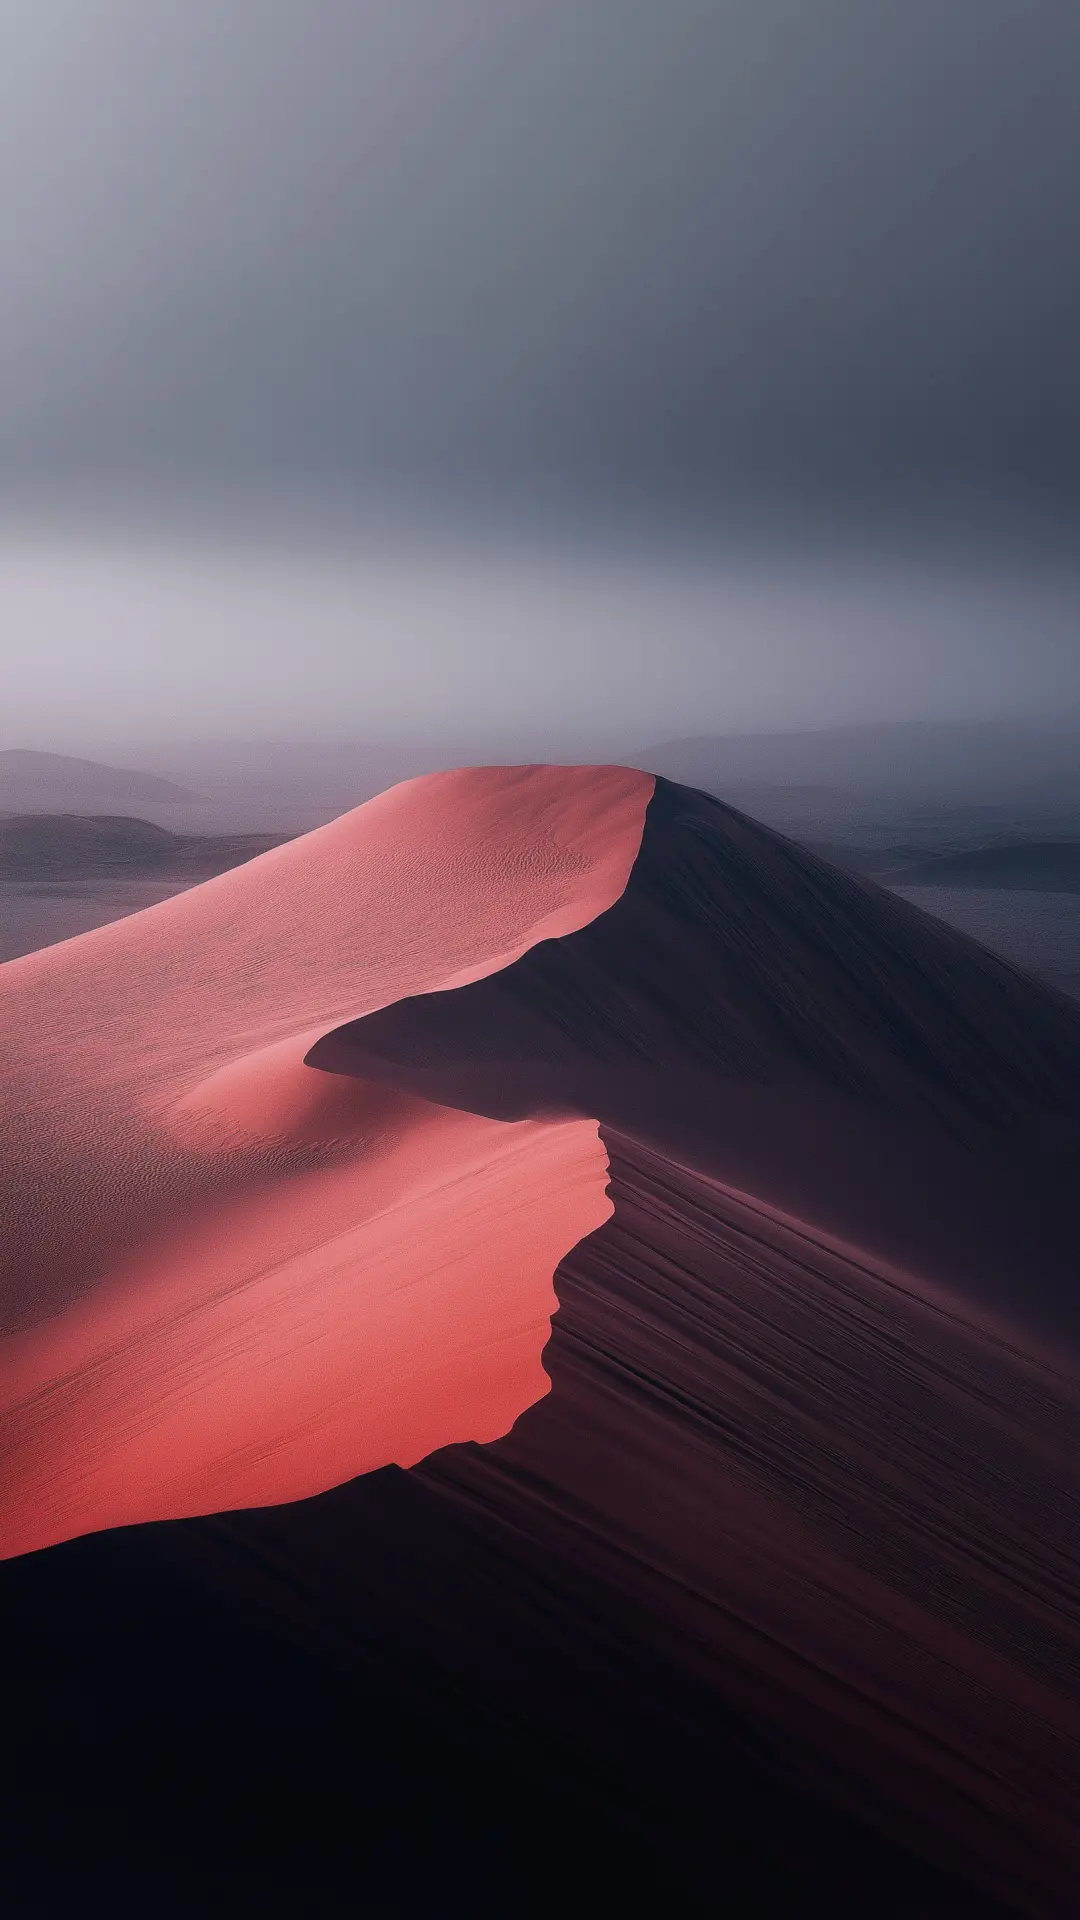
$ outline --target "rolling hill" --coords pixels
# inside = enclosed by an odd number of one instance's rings
[[[186,803],[197,797],[187,789],[171,781],[147,774],[117,768],[81,758],[11,747],[0,751],[0,811],[97,812],[131,808],[142,803]]]

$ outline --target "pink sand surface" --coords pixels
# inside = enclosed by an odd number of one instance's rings
[[[565,1251],[609,1216],[605,1154],[593,1121],[494,1121],[315,1071],[303,1055],[331,1026],[418,993],[455,987],[504,967],[539,941],[579,930],[621,896],[638,852],[652,778],[622,768],[469,769],[406,783],[320,830],[140,914],[0,968],[5,1091],[0,1150],[6,1190],[0,1227],[5,1335],[0,1351],[5,1456],[2,1552],[19,1553],[101,1527],[298,1499],[385,1463],[409,1464],[450,1441],[494,1439],[548,1389],[540,1358],[553,1308],[552,1273]]]

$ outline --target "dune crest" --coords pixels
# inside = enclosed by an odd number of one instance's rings
[[[417,996],[326,1035],[310,1058],[329,1071],[504,1119],[572,1113],[597,1117],[611,1158],[613,1217],[560,1267],[547,1399],[496,1448],[438,1455],[412,1476],[503,1561],[497,1630],[537,1682],[520,1718],[531,1732],[563,1674],[567,1617],[608,1672],[586,1706],[567,1695],[560,1723],[588,1748],[592,1772],[620,1767],[628,1799],[651,1768],[646,1805],[677,1833],[686,1799],[698,1805],[694,1912],[715,1908],[717,1808],[745,1767],[745,1750],[721,1730],[732,1712],[770,1749],[770,1767],[1018,1912],[1052,1920],[1076,1907],[1080,1783],[1080,1343],[1075,1172],[1080,1155],[1080,1009],[928,917],[715,801],[658,779],[631,881],[613,907],[582,930],[450,995]],[[374,1491],[364,1482],[340,1490],[324,1520],[323,1591],[363,1599],[366,1569],[350,1571],[348,1541]],[[321,1524],[304,1509],[250,1517],[241,1539],[286,1539],[299,1560]],[[434,1616],[414,1636],[452,1670],[461,1656]],[[380,1510],[384,1538],[411,1526],[411,1487]],[[487,1656],[474,1688],[521,1699]],[[814,1899],[778,1904],[756,1890],[749,1911],[806,1912]],[[626,1674],[635,1675],[634,1725],[619,1721]],[[484,1613],[477,1580],[456,1606]],[[889,1912],[970,1911],[912,1901]],[[441,1565],[422,1579],[447,1605]],[[511,1629],[504,1592],[523,1595]],[[844,1911],[880,1911],[877,1894]]]
[[[653,780],[622,768],[475,768],[409,782],[322,829],[141,914],[0,968],[6,1083],[3,1344],[5,1555],[109,1526],[298,1499],[385,1463],[410,1464],[451,1441],[494,1439],[548,1388],[540,1358],[555,1305],[552,1273],[571,1245],[609,1217],[606,1153],[590,1120],[504,1122],[449,1110],[424,1098],[322,1074],[303,1062],[312,1045],[343,1018],[485,977],[540,942],[578,930],[619,897],[638,851]]]

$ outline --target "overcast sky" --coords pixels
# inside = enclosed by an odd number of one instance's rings
[[[508,703],[588,722],[615,709],[636,729],[764,725],[918,713],[1080,707],[1076,592],[1031,574],[1004,591],[970,567],[947,585],[884,573],[873,584],[827,572],[796,589],[730,561],[737,516],[780,527],[822,508],[854,555],[864,514],[941,523],[947,506],[991,511],[1005,547],[1022,523],[1067,527],[1080,495],[1080,7],[1075,0],[0,0],[0,494],[9,509],[0,613],[15,641],[0,721],[8,744],[52,744],[118,715],[125,728],[368,730]],[[528,519],[544,503],[585,524],[629,501],[647,535],[691,515],[717,535],[709,580],[613,563],[589,577],[520,560],[488,570],[387,556],[290,563],[239,547],[226,566],[187,551],[176,528],[136,550],[134,502],[150,502],[162,528],[179,503],[313,503],[414,497],[448,512],[476,494]],[[113,502],[113,528],[92,554],[61,529]]]
[[[1070,0],[137,0],[0,0],[0,269],[4,436],[10,477],[100,468],[293,478],[474,471],[666,490],[700,484],[917,489],[951,484],[1053,496],[1078,475],[1080,291],[1080,7]]]

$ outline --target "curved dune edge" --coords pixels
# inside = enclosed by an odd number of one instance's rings
[[[632,880],[611,910],[568,939],[536,946],[514,964],[451,995],[416,996],[324,1035],[308,1057],[331,1076],[373,1081],[405,1093],[507,1120],[563,1115],[597,1117],[605,1135],[631,1137],[908,1275],[913,1286],[964,1300],[981,1316],[1011,1328],[1022,1343],[1080,1356],[1080,1299],[1076,1286],[1075,1168],[1080,1147],[1080,1009],[906,903],[835,869],[709,797],[657,782]]]
[[[610,1216],[606,1155],[593,1120],[497,1121],[313,1070],[303,1055],[341,1017],[485,977],[538,943],[577,930],[619,898],[637,857],[652,778],[620,768],[475,769],[408,783],[314,834],[134,917],[0,968],[0,1015],[8,1035],[9,1120],[0,1147],[16,1198],[3,1219],[8,1336],[0,1345],[4,1437],[3,1557],[107,1527],[298,1500],[385,1464],[409,1465],[452,1442],[494,1440],[549,1389],[541,1358],[556,1305],[551,1276],[568,1250]]]
[[[508,1125],[432,1110],[416,1112],[382,1153],[270,1189],[161,1242],[63,1315],[6,1342],[4,1558],[107,1527],[296,1501],[387,1464],[409,1466],[453,1441],[494,1441],[550,1389],[541,1358],[557,1303],[552,1276],[566,1252],[609,1217],[606,1156],[595,1124]]]

